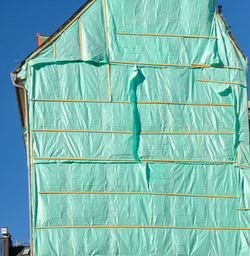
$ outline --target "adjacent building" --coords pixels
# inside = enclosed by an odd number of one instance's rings
[[[23,245],[22,243],[18,243],[18,242],[14,245],[13,245],[11,237],[11,235],[8,231],[8,229],[5,225],[4,227],[1,227],[1,256],[30,256],[30,246],[28,245]]]

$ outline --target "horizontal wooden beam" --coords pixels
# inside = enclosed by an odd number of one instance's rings
[[[183,35],[169,34],[165,34],[149,33],[137,33],[121,32],[117,32],[117,34],[122,35],[128,35],[145,36],[154,36],[158,37],[156,36],[163,37],[173,37],[190,38],[207,39],[217,39],[217,37],[209,36],[205,36],[189,35]]]
[[[136,134],[141,135],[232,135],[236,133],[234,132],[139,132]],[[133,134],[133,132],[131,131],[111,131],[93,130],[70,130],[64,129],[66,130],[60,129],[32,129],[32,132],[55,132],[82,133],[100,133],[127,134]]]
[[[186,227],[166,226],[120,226],[116,225],[118,226],[55,226],[39,227],[35,227],[35,229],[77,229],[90,229],[88,228],[96,229],[102,229],[100,228],[107,229],[120,228],[125,229],[129,229],[133,228],[140,229],[175,229],[194,230],[250,230],[250,228],[240,228],[234,227],[236,228],[224,227]]]
[[[236,199],[239,197],[235,196],[231,196],[213,195],[201,195],[185,194],[167,193],[162,193],[144,192],[39,192],[39,194],[43,195],[64,194],[68,194],[83,195],[87,194],[102,195],[150,195],[169,196],[190,197],[196,197],[215,198],[227,198]]]
[[[58,99],[30,99],[30,101],[39,102],[63,102],[82,103],[110,103],[108,104],[114,103],[129,104],[132,102],[128,101],[111,101],[113,102],[102,100],[76,100]],[[138,101],[137,104],[156,104],[178,105],[197,106],[233,106],[233,104],[226,104],[200,103],[187,103],[173,102],[155,101]]]
[[[216,83],[225,84],[240,85],[246,85],[244,83],[238,82],[234,82],[220,81],[206,80],[200,79],[196,79],[196,81],[201,82]]]
[[[59,160],[72,161],[80,161],[107,162],[136,162],[134,163],[139,162],[134,159],[109,159],[89,158],[77,158],[57,157],[34,157],[35,160],[56,160],[61,161]],[[155,159],[139,159],[139,161],[144,162],[170,162],[189,163],[200,163],[225,164],[233,164],[238,162],[236,161],[220,161],[200,160],[175,160]]]
[[[117,64],[127,64],[131,65],[146,66],[158,66],[165,67],[179,67],[196,68],[218,68],[235,69],[240,69],[240,67],[224,66],[217,66],[213,65],[205,64],[192,63],[191,65],[173,64],[165,64],[153,63],[137,62],[121,61],[117,61],[111,60],[110,63]]]

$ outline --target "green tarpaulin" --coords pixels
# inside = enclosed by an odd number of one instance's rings
[[[247,68],[245,59],[231,37],[221,15],[215,12],[214,0],[97,0],[90,2],[55,36],[26,60],[19,75],[24,81],[28,99],[28,118],[25,125],[29,135],[26,139],[31,176],[32,216],[32,242],[34,255],[44,256],[53,255],[67,256],[92,255],[194,255],[250,255],[250,211],[244,210],[250,207],[250,170],[247,101]]]

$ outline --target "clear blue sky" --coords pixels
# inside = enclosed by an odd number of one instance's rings
[[[0,72],[1,78],[0,124],[0,153],[1,157],[0,180],[0,226],[8,225],[10,231],[13,235],[13,241],[29,241],[28,192],[26,156],[25,152],[14,89],[10,79],[10,72],[14,70],[17,63],[19,63],[36,48],[36,33],[50,35],[54,32],[76,11],[84,4],[85,0],[50,0],[36,1],[32,0],[20,1],[15,0],[13,1],[1,0],[0,5],[0,15],[1,27],[0,38],[1,66]],[[249,14],[250,10],[250,1],[242,1],[238,3],[234,0],[217,0],[217,5],[223,5],[223,13],[236,39],[246,56],[250,57],[250,18]]]

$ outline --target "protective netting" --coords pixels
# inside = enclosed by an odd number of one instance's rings
[[[34,256],[58,255],[250,255],[250,223],[249,219],[250,193],[248,116],[247,111],[247,70],[246,61],[231,39],[221,17],[214,13],[214,0],[96,0],[89,3],[66,29],[41,51],[30,58],[23,67],[20,75],[25,81],[29,102],[29,120],[27,127],[31,133],[27,145],[30,149],[32,208],[32,221]]]

